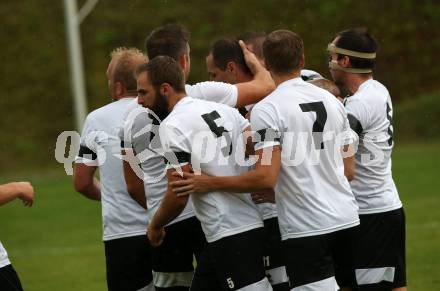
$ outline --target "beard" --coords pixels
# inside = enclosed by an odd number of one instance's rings
[[[161,93],[157,91],[156,94],[155,102],[152,107],[151,109],[157,116],[160,120],[161,121],[162,121],[169,115],[168,108],[168,104],[166,96],[159,94]]]

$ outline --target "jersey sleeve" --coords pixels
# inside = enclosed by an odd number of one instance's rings
[[[198,99],[225,104],[231,107],[236,107],[238,96],[238,88],[234,85],[221,82],[214,82],[210,81],[208,82],[201,82],[194,85],[187,85],[186,89],[188,96]]]
[[[75,159],[75,163],[81,163],[86,164],[89,166],[98,166],[98,162],[99,150],[98,146],[107,140],[107,138],[104,132],[100,131],[95,127],[93,119],[89,115],[86,120],[84,124],[83,129],[81,136],[79,153]]]
[[[238,110],[235,110],[236,114],[235,114],[238,120],[238,123],[240,127],[240,129],[243,133],[250,125],[250,122],[240,114]]]
[[[347,116],[347,114],[345,114],[344,117],[342,135],[342,145],[348,145],[357,143],[358,139],[358,136],[356,132],[351,128],[349,120]]]
[[[160,138],[164,159],[168,169],[180,169],[180,167],[190,163],[191,161],[191,144],[189,140],[185,134],[175,126],[167,123],[162,123],[159,128]]]
[[[254,134],[255,150],[263,149],[264,148],[277,146],[281,144],[280,141],[281,135],[279,126],[275,118],[276,114],[271,114],[268,108],[260,106],[254,108],[251,114],[251,127]]]
[[[358,136],[363,133],[368,126],[370,122],[369,110],[363,102],[359,100],[351,100],[348,98],[345,104],[345,108],[347,112],[347,117],[351,128]]]

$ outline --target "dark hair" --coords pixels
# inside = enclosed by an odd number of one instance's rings
[[[183,72],[180,66],[177,61],[172,58],[168,56],[158,56],[146,63],[139,66],[136,71],[136,75],[138,76],[146,71],[148,74],[148,78],[155,90],[158,90],[163,83],[167,83],[177,92],[185,92],[185,81]]]
[[[227,69],[227,64],[230,62],[234,62],[242,69],[244,73],[252,75],[252,74],[245,61],[243,52],[239,44],[238,40],[229,38],[224,38],[215,42],[212,46],[210,50],[212,54],[214,63],[217,67],[223,71]]]
[[[359,52],[370,53],[374,53],[377,51],[378,47],[377,43],[373,37],[372,37],[367,28],[353,28],[339,32],[336,36],[338,38],[335,44],[337,47],[345,49]],[[348,55],[351,64],[353,68],[369,69],[373,69],[375,64],[375,59],[367,59],[349,56]],[[342,58],[344,55],[338,53],[338,60]]]
[[[188,46],[190,35],[188,31],[182,26],[177,24],[168,24],[152,31],[146,40],[146,49],[149,59],[152,59],[160,55],[168,56],[171,57],[177,61],[182,54],[188,53]]]
[[[244,43],[248,45],[252,45],[253,53],[258,57],[256,58],[262,59],[263,57],[263,43],[267,36],[265,32],[255,32],[251,31],[243,34],[238,37],[239,40],[243,40]]]
[[[289,30],[278,30],[269,34],[263,44],[263,53],[268,69],[276,74],[284,74],[300,69],[300,61],[304,51],[303,41],[299,35]]]

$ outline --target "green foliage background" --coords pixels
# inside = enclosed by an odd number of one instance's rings
[[[368,26],[380,44],[378,63],[375,77],[387,85],[396,104],[404,100],[408,111],[417,114],[410,119],[404,118],[409,124],[423,115],[419,122],[422,128],[425,121],[435,124],[435,117],[440,110],[438,103],[440,86],[437,80],[440,70],[437,63],[440,58],[440,5],[438,1],[393,0],[383,1],[321,0],[297,1],[265,0],[221,1],[133,0],[129,1],[101,0],[81,26],[89,108],[91,110],[108,103],[105,73],[109,52],[117,46],[134,46],[143,49],[145,37],[153,28],[168,22],[177,22],[186,26],[192,33],[192,72],[190,81],[194,82],[207,79],[204,63],[204,57],[211,42],[222,36],[233,36],[249,30],[266,31],[285,28],[298,32],[305,40],[307,68],[314,69],[329,77],[326,62],[326,46],[338,31],[354,26]],[[38,165],[39,169],[54,166],[54,150],[56,138],[61,131],[74,129],[64,22],[63,1],[36,0],[18,1],[2,0],[0,4],[1,58],[0,75],[2,94],[0,98],[0,121],[2,132],[0,139],[0,173],[15,171],[30,165]],[[431,103],[430,114],[411,110],[412,104],[419,95],[430,93]],[[404,128],[400,131],[399,120],[396,120],[397,136],[405,136]],[[423,129],[422,138],[432,138],[431,132]],[[79,8],[86,1],[79,0]],[[415,132],[416,139],[421,134]],[[438,135],[438,130],[432,133]]]

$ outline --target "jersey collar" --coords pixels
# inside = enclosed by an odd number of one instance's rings
[[[300,76],[299,77],[287,80],[279,84],[277,88],[280,88],[296,84],[301,84],[305,82]]]

